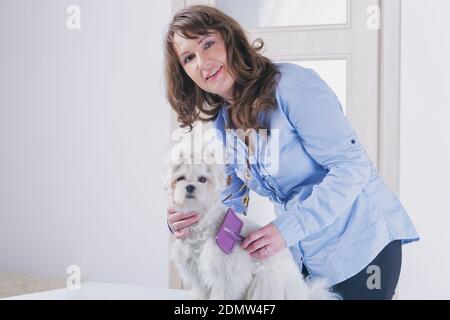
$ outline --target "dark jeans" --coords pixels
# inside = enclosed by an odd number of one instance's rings
[[[350,278],[342,282],[337,284],[332,287],[333,291],[341,295],[344,300],[390,300],[393,298],[400,274],[402,258],[402,247],[401,240],[395,240],[387,245],[370,264],[357,274]],[[302,273],[307,276],[308,272],[303,264]]]

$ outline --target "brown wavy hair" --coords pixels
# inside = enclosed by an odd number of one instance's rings
[[[180,63],[173,45],[173,40],[175,33],[187,39],[192,39],[215,32],[219,32],[223,38],[227,54],[227,60],[230,72],[235,80],[233,91],[234,98],[230,107],[240,123],[247,129],[261,129],[265,126],[258,122],[258,115],[263,111],[276,107],[275,90],[278,72],[275,66],[270,60],[259,53],[265,44],[260,37],[250,44],[244,30],[234,19],[215,8],[208,6],[197,5],[188,7],[176,13],[168,28],[165,40],[165,70],[166,96],[170,104],[177,114],[181,128],[188,127],[192,130],[194,121],[210,122],[216,119],[221,107],[225,101],[221,96],[204,91],[195,84],[186,73]]]

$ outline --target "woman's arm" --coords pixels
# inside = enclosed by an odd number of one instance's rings
[[[332,224],[342,212],[350,207],[368,182],[371,169],[371,162],[350,123],[343,113],[342,108],[336,96],[328,86],[313,70],[303,69],[298,75],[287,77],[279,87],[277,96],[280,106],[298,135],[305,149],[314,160],[328,171],[322,182],[314,186],[311,195],[305,200],[288,206],[285,213],[272,222],[281,233],[288,248],[309,235],[317,232]]]

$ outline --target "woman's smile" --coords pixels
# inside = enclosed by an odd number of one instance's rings
[[[216,67],[215,71],[213,71],[211,75],[207,77],[206,81],[213,81],[217,79],[223,68],[223,66],[221,66],[217,68]]]

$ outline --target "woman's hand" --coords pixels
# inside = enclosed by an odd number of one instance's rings
[[[241,244],[241,247],[251,254],[251,256],[256,259],[265,259],[274,255],[286,247],[284,240],[281,234],[275,225],[269,223],[269,224],[260,229],[253,232],[248,235]]]
[[[178,239],[183,239],[189,237],[190,233],[190,226],[198,222],[199,218],[198,213],[194,212],[188,212],[184,213],[176,211],[174,208],[167,208],[167,221],[170,228],[173,232],[174,236]]]

